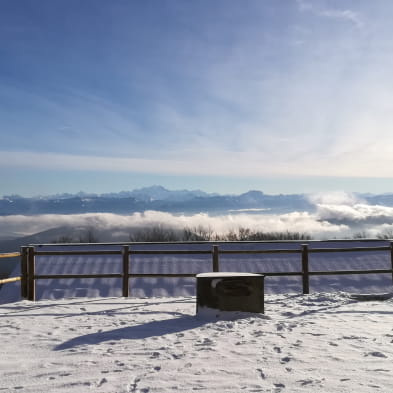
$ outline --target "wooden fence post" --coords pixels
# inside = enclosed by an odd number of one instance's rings
[[[213,245],[212,252],[212,260],[213,272],[219,272],[219,250],[217,245]]]
[[[309,294],[309,271],[308,250],[308,246],[307,244],[303,244],[301,245],[302,249],[302,272],[303,290],[303,294]]]
[[[122,254],[123,270],[122,285],[122,289],[123,297],[128,297],[129,295],[129,246],[126,245],[122,247]]]
[[[390,242],[390,246],[391,260],[391,265],[392,271],[393,269],[393,242]],[[392,272],[392,284],[393,282],[393,271]]]
[[[29,246],[31,247],[28,247],[28,278],[27,283],[28,281],[27,290],[27,299],[31,301],[35,301],[36,290],[35,285],[35,262],[34,247]]]
[[[21,274],[21,295],[22,299],[26,299],[27,298],[27,294],[28,282],[27,283],[28,277],[28,247],[24,246],[22,246],[20,250],[21,258],[21,268],[20,266]]]

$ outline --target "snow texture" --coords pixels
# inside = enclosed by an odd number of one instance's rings
[[[275,281],[266,277],[270,294],[265,295],[265,314],[230,312],[217,316],[215,311],[196,316],[196,298],[188,295],[194,291],[194,279],[176,279],[171,282],[161,279],[131,280],[132,298],[121,298],[119,280],[46,280],[39,284],[39,301],[33,302],[19,300],[19,287],[15,284],[5,285],[1,291],[0,320],[1,347],[0,368],[0,391],[32,393],[42,392],[61,393],[100,392],[104,393],[213,391],[218,392],[323,392],[360,393],[393,391],[393,299],[391,275],[358,276],[349,277],[313,277],[312,286],[313,294],[300,295],[300,283],[287,279]],[[115,257],[40,257],[37,262],[38,272],[43,274],[60,273],[112,272],[122,264]],[[139,256],[131,259],[132,272],[209,272],[210,259],[198,257]],[[311,256],[312,269],[388,268],[390,261],[387,251],[370,253],[316,254]],[[228,270],[257,271],[264,269],[279,271],[299,268],[299,255],[264,255],[221,258],[221,268]],[[330,248],[339,244],[326,244]],[[280,248],[275,244],[266,247]]]
[[[134,298],[85,298],[61,300],[21,301],[0,306],[0,333],[2,338],[0,364],[0,391],[9,392],[37,393],[42,392],[61,393],[100,392],[104,393],[157,392],[333,392],[350,393],[393,392],[393,300],[358,302],[347,293],[314,293],[310,295],[280,294],[266,296],[266,315],[232,315],[232,320],[199,318],[195,316],[195,297],[138,299]]]

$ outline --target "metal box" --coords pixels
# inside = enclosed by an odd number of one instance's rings
[[[238,311],[247,312],[264,313],[264,275],[249,273],[225,272],[217,273],[204,273],[196,275],[197,285],[197,314],[204,309],[214,309],[222,311]]]

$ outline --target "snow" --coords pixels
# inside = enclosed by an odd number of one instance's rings
[[[332,293],[315,293],[310,295],[278,294],[266,296],[266,314],[242,314],[231,320],[204,319],[195,317],[195,297],[169,298],[84,298],[61,300],[21,301],[0,306],[1,326],[0,391],[32,393],[43,392],[109,392],[113,393],[140,392],[190,392],[194,391],[219,392],[351,392],[364,393],[374,391],[389,392],[393,390],[393,301],[357,301],[344,292]]]
[[[245,277],[254,277],[261,276],[258,274],[251,273],[231,272],[213,272],[211,273],[201,273],[197,275],[196,274],[196,278],[207,278],[212,277],[210,278],[218,277],[216,278],[227,277],[236,277],[240,276]]]
[[[119,297],[120,285],[117,279],[84,280],[43,280],[38,289],[40,301],[32,302],[19,299],[18,284],[6,284],[0,292],[0,324],[1,345],[0,370],[0,391],[29,393],[94,392],[112,393],[147,392],[190,392],[194,391],[217,392],[316,392],[367,393],[372,391],[393,392],[393,295],[391,274],[374,274],[372,278],[361,275],[346,277],[312,277],[312,294],[302,296],[299,276],[276,280],[266,276],[265,315],[237,312],[196,314],[195,283],[195,279],[131,279],[131,298]],[[38,274],[74,273],[113,271],[114,266],[122,264],[112,256],[98,257],[73,256],[61,258],[43,257],[37,261]],[[389,252],[311,254],[312,269],[350,269],[354,267],[389,268]],[[152,257],[130,258],[133,272],[173,271],[198,273],[209,271],[210,259],[199,255],[185,260]],[[269,255],[239,259],[240,255],[220,258],[220,266],[231,272],[240,269],[244,273],[253,269],[299,269],[299,256],[292,254]]]
[[[224,311],[217,308],[213,308],[204,306],[197,306],[196,318],[209,319],[232,320],[240,318],[245,318],[253,315],[254,316],[258,314],[254,313],[241,311]]]

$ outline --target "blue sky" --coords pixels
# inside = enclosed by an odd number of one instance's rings
[[[392,33],[393,4],[389,1],[276,1],[272,0],[212,1],[39,0],[1,0],[0,8],[0,195],[15,193],[29,195],[79,191],[96,192],[118,191],[156,184],[172,188],[199,188],[207,191],[235,193],[258,188],[268,193],[319,192],[334,190],[373,192],[393,192],[393,48]]]

